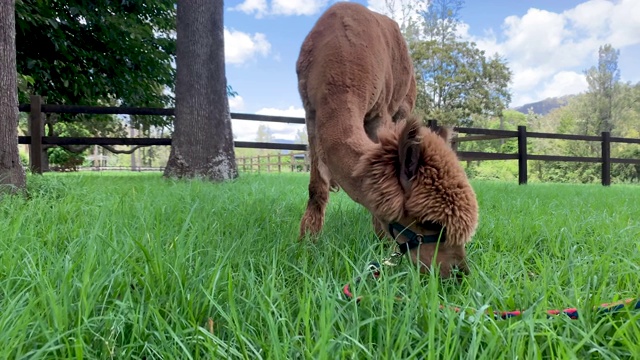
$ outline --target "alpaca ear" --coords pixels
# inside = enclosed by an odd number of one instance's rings
[[[411,186],[411,181],[417,173],[420,162],[422,149],[418,135],[419,135],[420,123],[414,118],[409,118],[401,132],[398,143],[399,159],[399,163],[400,167],[398,173],[400,183],[406,193],[410,192]]]
[[[445,143],[449,144],[450,145],[451,144],[451,140],[453,136],[453,132],[452,128],[448,127],[440,126],[435,130],[435,133],[443,139],[444,139]]]

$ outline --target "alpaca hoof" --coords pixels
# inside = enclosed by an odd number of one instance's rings
[[[317,217],[304,216],[301,222],[300,226],[299,241],[308,236],[313,238],[317,236],[320,231],[322,227],[322,219],[318,219]]]

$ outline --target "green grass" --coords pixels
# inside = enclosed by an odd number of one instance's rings
[[[29,177],[30,199],[6,198],[0,201],[0,358],[200,359],[317,359],[554,358],[605,359],[640,357],[640,311],[623,311],[614,315],[598,316],[590,309],[602,303],[640,295],[640,189],[630,186],[532,184],[525,186],[496,182],[474,182],[482,213],[478,232],[468,249],[472,273],[460,284],[419,275],[405,259],[399,268],[385,269],[380,282],[367,281],[355,288],[356,294],[366,296],[358,306],[341,295],[342,286],[363,272],[368,261],[381,259],[389,253],[372,235],[369,215],[342,192],[331,195],[324,231],[318,243],[297,243],[296,237],[307,194],[308,174],[244,175],[234,183],[176,182],[163,180],[158,174],[49,174]],[[478,314],[437,309],[440,304],[484,311],[529,309],[521,318],[500,321]],[[581,316],[576,321],[563,316],[548,318],[544,310],[577,307]],[[403,303],[393,300],[395,295],[408,297]],[[209,332],[208,319],[213,319],[213,333]]]

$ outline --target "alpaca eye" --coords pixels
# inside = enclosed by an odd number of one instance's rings
[[[417,225],[426,230],[435,231],[439,231],[442,229],[442,225],[439,224],[434,222],[428,221],[424,222],[421,222]]]

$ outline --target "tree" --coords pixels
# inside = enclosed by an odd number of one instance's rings
[[[421,10],[424,10],[429,1],[401,0],[384,0],[384,3],[379,6],[376,10],[381,12],[393,19],[398,23],[401,31],[407,39],[411,39],[416,33],[418,26],[416,20],[421,12]]]
[[[618,62],[619,50],[614,49],[609,43],[599,47],[598,56],[598,64],[585,71],[586,78],[588,83],[588,93],[591,99],[591,105],[596,121],[596,128],[598,132],[605,131],[611,131],[613,128],[613,106],[616,86],[620,78],[620,72],[618,68]]]
[[[296,131],[295,142],[297,144],[308,144],[308,135],[306,129],[306,127],[302,127],[304,128],[299,129]]]
[[[202,177],[215,181],[233,179],[238,176],[227,93],[227,83],[225,73],[223,20],[224,1],[194,0],[177,0],[177,56],[176,101],[174,129],[170,156],[163,176],[182,178]]]
[[[511,98],[508,86],[512,75],[505,61],[497,54],[488,58],[483,51],[478,49],[475,43],[461,40],[457,34],[458,14],[463,5],[463,0],[432,0],[426,7],[426,11],[418,11],[422,17],[422,23],[417,25],[410,31],[409,44],[417,77],[418,87],[418,96],[416,102],[417,111],[427,119],[435,119],[442,123],[452,125],[469,124],[473,115],[501,116],[503,110],[507,108]]]
[[[27,102],[29,93],[45,96],[47,103],[88,105],[165,107],[171,105],[175,73],[172,63],[175,56],[175,4],[173,0],[159,0],[151,2],[133,1],[35,0],[17,0],[16,7],[17,66],[20,74],[31,81],[20,93],[20,102]],[[83,128],[92,134],[116,127],[121,121],[114,116],[61,115],[53,114],[46,117],[47,136],[60,135],[70,128],[59,124],[74,120],[76,129]],[[145,116],[135,125],[148,124],[163,126],[170,124],[171,117]],[[48,150],[50,156],[66,151],[58,147],[54,151]],[[116,132],[107,136],[118,136]]]
[[[173,99],[164,89],[173,90],[175,71],[172,64],[175,53],[175,40],[172,34],[175,30],[175,2],[171,0],[159,0],[151,2],[133,1],[35,0],[19,0],[16,5],[17,55],[19,72],[35,79],[31,90],[47,98],[50,103],[93,105],[118,102],[124,105],[149,106],[164,106]]]
[[[26,176],[19,157],[17,123],[18,125],[18,111],[16,59],[15,14],[14,0],[2,0],[0,4],[0,192],[16,192],[26,187]]]
[[[258,127],[256,134],[256,141],[259,142],[267,142],[265,143],[273,142],[274,139],[273,132],[269,126],[264,124],[260,124]],[[256,152],[259,154],[267,154],[275,152],[266,149],[260,149]]]
[[[258,142],[272,142],[274,138],[273,136],[273,132],[272,131],[268,125],[261,124],[258,126],[256,140]]]

